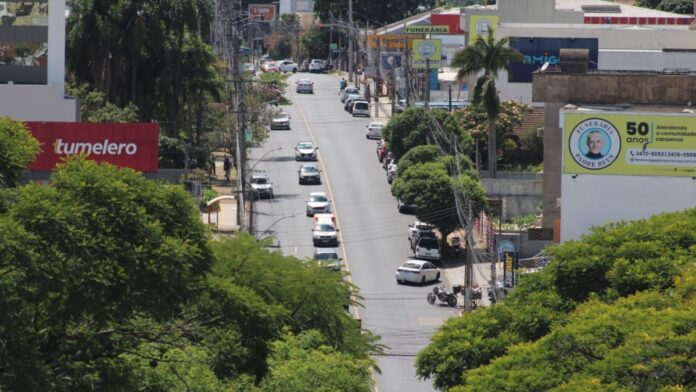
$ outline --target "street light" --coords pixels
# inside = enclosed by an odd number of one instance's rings
[[[293,214],[284,216],[280,218],[275,221],[267,228],[263,231],[261,232],[261,236],[265,235],[266,233],[270,234],[271,230],[272,227],[279,222],[285,219],[289,218],[293,218],[297,215]],[[257,241],[260,241],[271,236],[269,234],[269,236],[257,238]]]
[[[256,161],[249,170],[249,172],[253,172],[254,169],[263,159],[264,158],[271,153],[275,151],[282,150],[282,147],[278,147],[271,150],[270,150],[265,153],[259,158]]]

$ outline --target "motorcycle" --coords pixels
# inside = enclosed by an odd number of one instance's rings
[[[461,250],[461,242],[460,238],[455,236],[456,237],[452,237],[451,242],[451,246],[453,251],[455,255],[459,255],[459,254]]]
[[[440,285],[433,288],[432,292],[428,293],[427,300],[430,305],[434,304],[436,299],[438,299],[442,302],[446,303],[452,307],[457,307],[457,295],[461,290],[461,286],[454,286],[451,293],[446,290],[444,285]]]

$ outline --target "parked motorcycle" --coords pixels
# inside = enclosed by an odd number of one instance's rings
[[[433,288],[432,292],[428,293],[427,300],[430,305],[434,304],[436,299],[447,304],[452,307],[457,307],[457,295],[461,290],[461,286],[454,286],[451,293],[446,290],[444,285],[440,285]]]

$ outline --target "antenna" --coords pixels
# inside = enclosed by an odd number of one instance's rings
[[[545,62],[540,69],[542,71],[546,71],[546,70],[549,66],[549,62]]]

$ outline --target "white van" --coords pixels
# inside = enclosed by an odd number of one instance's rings
[[[353,117],[360,116],[370,117],[369,116],[369,110],[370,106],[368,102],[366,101],[358,100],[360,101],[355,101],[353,104],[352,113]]]

